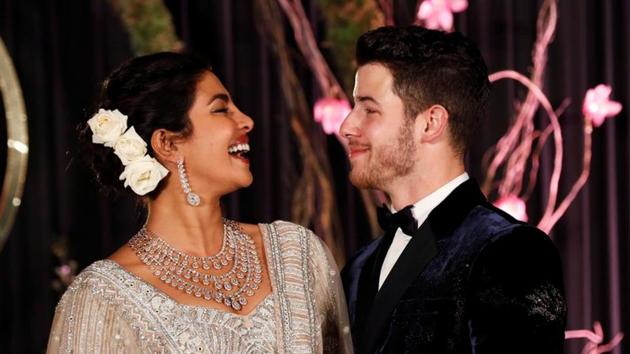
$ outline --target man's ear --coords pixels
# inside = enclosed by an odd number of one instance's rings
[[[434,142],[441,138],[446,131],[449,118],[449,114],[446,108],[441,105],[435,104],[430,107],[419,115],[421,126],[422,131],[421,134],[421,142]]]
[[[177,142],[181,141],[182,137],[178,134],[164,129],[156,129],[151,136],[151,146],[158,159],[164,161],[168,161],[174,163],[181,157],[181,151],[178,151]]]

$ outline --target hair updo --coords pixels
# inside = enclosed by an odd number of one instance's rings
[[[128,117],[127,123],[128,127],[134,127],[136,132],[147,144],[147,152],[150,156],[155,157],[150,141],[154,130],[163,129],[177,133],[186,138],[193,130],[187,113],[193,102],[197,84],[204,73],[212,71],[210,67],[201,62],[183,54],[168,52],[163,52],[134,58],[124,63],[110,74],[108,78],[103,82],[99,101],[91,114],[96,112],[100,109],[117,110]],[[117,195],[126,192],[137,197],[129,188],[125,188],[119,178],[124,169],[122,162],[114,153],[114,149],[98,144],[92,143],[92,132],[86,122],[82,122],[79,129],[79,140],[80,152],[87,164],[95,174],[96,180],[105,192]],[[147,196],[152,197],[159,193],[160,185]]]

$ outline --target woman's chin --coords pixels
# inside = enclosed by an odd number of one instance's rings
[[[248,170],[248,173],[241,176],[239,176],[233,180],[233,188],[235,188],[231,191],[235,191],[240,189],[249,187],[253,182],[253,176]]]
[[[248,176],[243,182],[243,184],[241,188],[245,188],[251,186],[251,185],[253,182],[253,176],[250,171],[250,174],[249,172]]]

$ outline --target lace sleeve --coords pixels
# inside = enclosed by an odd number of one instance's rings
[[[96,291],[89,285],[89,279],[78,278],[66,292],[56,308],[48,344],[47,353],[125,353],[141,351],[130,327],[123,319],[116,315],[115,308],[102,299]]]
[[[315,300],[322,319],[322,345],[324,353],[353,353],[352,341],[345,298],[338,268],[331,254],[326,246],[319,237],[311,233],[312,248],[311,261],[313,271]]]

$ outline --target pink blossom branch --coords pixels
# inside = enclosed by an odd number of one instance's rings
[[[519,114],[518,116],[508,133],[501,137],[492,151],[494,157],[489,167],[488,167],[484,185],[484,193],[489,194],[491,190],[491,185],[496,175],[496,172],[499,167],[504,161],[506,157],[514,148],[517,142],[523,126],[524,126],[526,117]],[[493,80],[490,74],[490,81],[493,82],[499,79]],[[485,156],[483,160],[488,160]]]
[[[538,100],[530,90],[525,100],[518,115],[524,117],[525,125],[525,130],[522,134],[524,139],[513,158],[507,166],[507,171],[513,171],[514,178],[506,178],[502,181],[506,186],[503,188],[514,194],[519,194],[521,190],[524,173],[527,162],[531,153],[532,140],[532,133],[534,129],[533,119],[535,113],[538,108]],[[555,0],[547,0],[543,4],[539,13],[537,24],[537,40],[532,55],[533,69],[531,80],[534,84],[542,89],[542,80],[547,61],[547,49],[554,36],[557,20],[557,10]]]
[[[499,185],[499,193],[501,196],[510,195],[517,195],[521,193],[523,177],[525,173],[525,168],[531,153],[532,142],[536,135],[533,129],[533,125],[531,122],[527,122],[526,127],[522,133],[521,131],[522,141],[516,148],[508,160],[504,178]]]
[[[548,233],[567,210],[587,181],[590,173],[591,155],[591,135],[595,118],[597,124],[601,124],[606,117],[617,114],[622,107],[619,103],[608,100],[611,88],[602,84],[589,92],[586,98],[590,97],[592,102],[585,103],[585,107],[592,109],[594,113],[584,119],[584,148],[582,170],[580,175],[565,198],[557,206],[559,181],[562,170],[562,136],[558,120],[559,112],[563,111],[567,104],[566,99],[558,112],[551,113],[551,106],[541,89],[542,79],[547,60],[547,48],[553,38],[557,21],[557,10],[555,0],[546,0],[540,10],[537,25],[538,36],[533,53],[533,71],[529,81],[524,76],[512,71],[499,72],[489,76],[492,82],[502,78],[511,78],[519,81],[528,87],[529,91],[526,99],[519,109],[514,123],[509,132],[499,140],[494,150],[490,150],[484,157],[494,154],[494,158],[490,164],[483,190],[489,195],[498,168],[505,164],[504,176],[499,182],[498,191],[500,196],[519,195],[522,189],[527,164],[530,158],[532,162],[526,194],[528,198],[536,183],[542,150],[549,135],[553,133],[555,145],[554,167],[549,185],[549,195],[543,216],[537,226]],[[540,103],[549,115],[551,123],[542,133],[534,130],[533,117]],[[532,143],[538,138],[537,144],[532,155]]]
[[[534,126],[533,122],[535,113],[538,108],[538,101],[530,90],[519,114],[525,117],[525,131],[522,133],[524,137],[520,147],[517,149],[518,153],[513,155],[508,164],[506,170],[513,174],[514,178],[504,178],[503,183],[503,187],[504,193],[520,194],[522,187],[527,162],[531,153],[532,141],[533,143],[532,134],[534,130]],[[538,16],[537,27],[537,40],[532,54],[533,70],[531,77],[532,82],[537,86],[542,88],[542,80],[547,61],[547,49],[554,36],[557,20],[557,10],[555,1],[551,0],[547,0],[542,6]]]
[[[414,14],[418,14],[422,3],[425,1],[423,0],[418,0],[415,7]],[[422,23],[422,21],[417,15],[414,20],[413,25],[421,25]]]
[[[465,11],[468,7],[468,0],[423,0],[417,2],[415,10],[416,17],[414,23],[416,25],[421,25],[427,28],[433,29],[437,29],[449,32],[453,31],[454,16],[452,14]]]
[[[610,100],[609,96],[612,90],[608,85],[601,84],[596,87],[588,90],[585,96],[582,107],[584,115],[584,127],[583,131],[584,135],[584,149],[583,156],[582,171],[580,175],[565,198],[556,209],[549,213],[548,209],[539,223],[539,227],[547,232],[551,229],[568,208],[587,181],[590,173],[590,167],[592,151],[591,140],[593,125],[597,126],[602,124],[608,118],[613,117],[621,111],[622,105],[618,102]]]
[[[392,0],[378,0],[378,6],[382,13],[383,13],[385,25],[387,26],[391,26],[395,25]]]
[[[612,351],[622,340],[625,336],[621,333],[617,333],[610,342],[604,345],[600,345],[597,349],[597,353],[604,353]]]
[[[565,331],[565,339],[573,339],[584,338],[588,341],[585,345],[582,351],[583,354],[596,354],[609,352],[620,343],[624,336],[622,332],[616,333],[608,344],[602,344],[604,336],[603,329],[600,322],[596,321],[594,324],[594,331],[584,329],[580,330],[573,330]]]
[[[289,20],[297,44],[311,69],[315,74],[322,92],[326,96],[335,96],[340,98],[347,99],[336,78],[333,74],[318,47],[312,30],[309,22],[305,14],[304,8],[299,0],[277,0]]]
[[[505,169],[507,175],[499,183],[499,195],[520,194],[524,172],[531,150],[532,141],[531,137],[534,129],[533,117],[538,107],[538,100],[534,93],[530,90],[525,100],[521,105],[514,123],[509,132],[500,139],[494,151],[494,157],[489,167],[484,187],[484,191],[489,194],[497,170],[507,157],[511,156]],[[539,13],[537,25],[537,38],[532,55],[533,69],[531,76],[531,80],[536,87],[542,87],[542,79],[547,60],[547,49],[554,36],[557,20],[557,9],[555,0],[546,0]],[[519,136],[523,139],[519,145]]]
[[[592,152],[592,140],[591,138],[593,127],[590,119],[584,118],[584,149],[581,174],[572,187],[570,191],[555,211],[549,213],[546,211],[543,217],[537,226],[542,230],[548,233],[562,216],[576,197],[587,181],[589,177]]]
[[[554,168],[550,183],[549,197],[545,213],[545,215],[552,214],[554,209],[557,198],[559,181],[562,167],[563,153],[561,129],[558,118],[546,96],[539,87],[522,74],[512,70],[506,70],[491,74],[489,78],[492,83],[501,79],[509,78],[518,81],[529,89],[543,107],[548,114],[553,131],[555,149]]]
[[[553,126],[549,125],[542,133],[538,132],[535,133],[534,138],[538,138],[537,145],[533,154],[531,158],[532,159],[530,172],[529,177],[528,188],[523,197],[523,200],[527,201],[533,191],[536,184],[538,173],[540,161],[540,157],[545,144],[547,139],[553,130]],[[562,104],[557,108],[555,112],[558,117],[562,115],[570,103],[570,99],[566,98],[568,99],[563,100]]]
[[[584,338],[585,338],[589,341],[595,343],[599,343],[601,342],[603,338],[592,331],[583,329],[585,330],[570,330],[565,332],[565,339]]]

